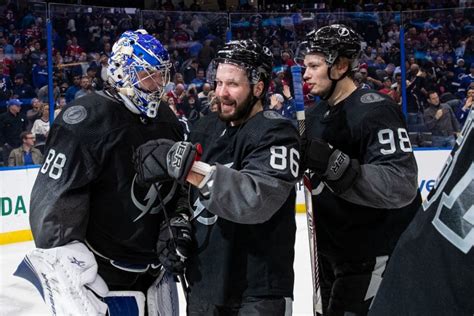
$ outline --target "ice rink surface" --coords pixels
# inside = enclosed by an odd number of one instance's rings
[[[12,275],[25,253],[34,248],[33,242],[25,242],[15,244],[0,246],[0,316],[31,316],[48,315],[46,307],[43,302],[40,295],[34,287],[28,282]],[[296,214],[297,225],[294,272],[295,270],[295,283],[293,309],[293,315],[312,315],[312,291],[309,252],[306,218],[305,214]],[[180,298],[180,315],[185,315],[185,305],[182,295]]]

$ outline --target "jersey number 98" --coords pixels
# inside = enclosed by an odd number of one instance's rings
[[[378,132],[378,140],[381,145],[389,145],[388,149],[384,148],[380,149],[380,152],[384,155],[392,154],[396,152],[397,146],[396,141],[396,137],[391,129],[383,129]],[[412,148],[407,131],[403,128],[397,128],[398,140],[398,144],[402,152],[412,152]]]
[[[56,153],[54,149],[50,149],[45,160],[41,169],[40,170],[41,173],[46,174],[48,173],[49,177],[56,180],[60,178],[62,174],[63,168],[66,162],[66,157],[64,154],[60,153]]]

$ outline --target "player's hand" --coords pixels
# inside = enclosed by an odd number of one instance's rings
[[[169,226],[167,223],[163,223],[160,228],[159,238],[157,244],[157,252],[160,262],[167,271],[178,274],[183,273],[185,266],[185,261],[190,255],[192,248],[192,228],[188,219],[183,213],[170,219]]]
[[[169,176],[170,176],[178,181],[178,183],[184,184],[195,160],[199,160],[200,156],[202,153],[201,144],[194,145],[189,142],[180,141],[175,143],[169,150],[167,154],[166,161],[167,168]]]
[[[175,142],[167,139],[159,139],[150,141],[142,145],[135,151],[133,159],[134,165],[137,175],[137,179],[138,183],[149,184],[171,179],[168,173],[167,166],[167,154]]]
[[[334,148],[324,140],[318,138],[314,138],[306,142],[304,153],[304,167],[310,169],[336,193],[341,193],[348,189],[355,180],[359,172],[359,166],[356,162],[352,162],[349,156],[339,150]]]

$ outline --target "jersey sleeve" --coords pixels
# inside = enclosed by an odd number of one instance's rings
[[[361,169],[360,173],[355,182],[349,189],[340,195],[340,197],[356,204],[377,208],[396,209],[408,205],[416,196],[418,187],[417,176],[417,167],[413,152],[405,125],[401,115],[393,105],[385,103],[374,108],[363,120],[360,126],[361,140],[362,161],[359,161]]]
[[[101,146],[96,146],[85,143],[70,129],[60,125],[53,125],[47,143],[44,162],[39,172],[31,194],[30,217],[30,224],[36,245],[40,248],[49,248],[63,245],[73,240],[83,241],[86,233],[90,200],[90,185],[99,172]]]
[[[208,183],[209,197],[202,200],[202,204],[212,213],[230,221],[242,224],[256,224],[266,222],[279,210],[286,201],[298,178],[300,156],[299,151],[299,138],[296,131],[286,119],[286,124],[276,124],[265,132],[255,147],[243,158],[241,171],[216,163],[216,169]]]

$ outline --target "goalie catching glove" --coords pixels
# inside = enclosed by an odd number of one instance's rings
[[[154,183],[165,180],[176,179],[179,183],[184,184],[195,160],[198,160],[202,151],[200,145],[193,145],[192,143],[182,141],[176,142],[166,139],[159,139],[150,141],[140,146],[136,151],[134,155],[134,164],[138,181],[142,183]]]
[[[340,150],[334,148],[324,140],[315,138],[308,141],[303,142],[305,166],[315,173],[334,193],[338,194],[342,193],[351,187],[360,172],[360,167],[357,160],[352,159]]]

